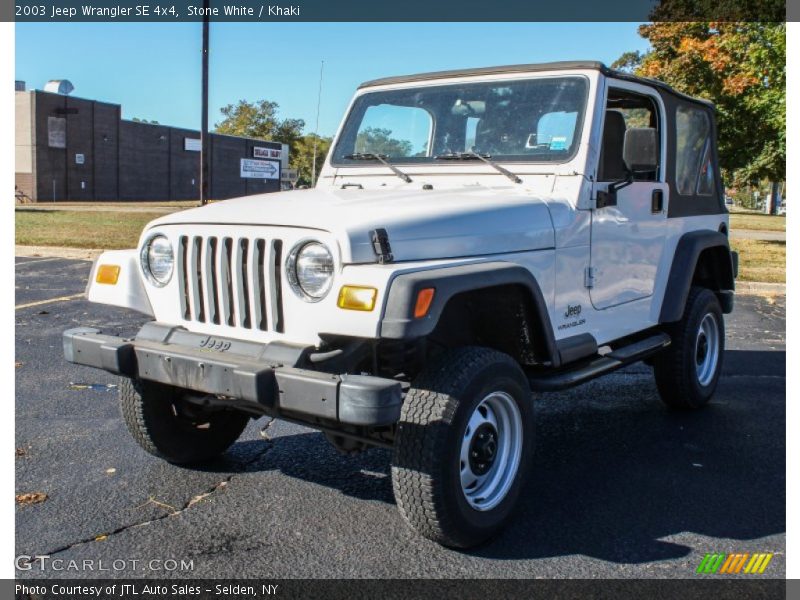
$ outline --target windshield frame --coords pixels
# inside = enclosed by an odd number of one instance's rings
[[[463,87],[470,84],[510,85],[533,81],[560,79],[582,79],[585,85],[585,92],[578,113],[573,134],[573,143],[569,154],[554,160],[537,160],[532,157],[517,155],[491,155],[493,161],[500,163],[557,166],[569,163],[577,157],[583,143],[583,136],[589,128],[588,122],[593,117],[590,105],[594,90],[594,83],[591,77],[579,72],[534,75],[526,74],[524,76],[454,81],[449,80],[445,82],[434,80],[422,83],[418,82],[388,87],[366,88],[354,97],[341,124],[327,161],[333,168],[344,168],[363,169],[367,166],[362,162],[345,159],[338,155],[351,153],[340,147],[345,141],[344,134],[362,99],[370,95],[406,91],[424,88],[446,88]],[[423,168],[451,166],[459,166],[471,162],[437,159],[433,156],[419,157],[393,157],[388,157],[392,164]],[[431,114],[430,141],[435,134],[436,121]]]

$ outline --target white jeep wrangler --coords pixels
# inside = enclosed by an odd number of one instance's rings
[[[652,366],[660,396],[672,408],[697,408],[709,402],[720,375],[724,346],[723,314],[732,311],[736,259],[728,244],[728,219],[717,159],[713,106],[678,93],[662,83],[616,72],[596,62],[568,62],[443,72],[382,79],[362,84],[351,104],[314,189],[240,198],[165,216],[147,225],[136,250],[105,252],[93,266],[88,300],[134,309],[153,318],[133,339],[122,339],[84,328],[64,332],[66,360],[123,375],[120,396],[123,417],[135,440],[148,452],[176,464],[200,463],[220,455],[237,439],[249,418],[270,415],[320,429],[337,449],[350,454],[374,446],[393,448],[392,477],[396,501],[404,518],[425,536],[451,547],[469,547],[488,539],[509,519],[532,463],[534,392],[566,389],[643,359]]]

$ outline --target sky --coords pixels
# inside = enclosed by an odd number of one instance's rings
[[[609,64],[626,51],[647,49],[647,43],[637,33],[637,23],[212,23],[210,27],[210,125],[221,121],[220,108],[241,99],[252,101],[267,99],[279,103],[281,117],[303,118],[308,133],[315,130],[321,61],[324,61],[319,127],[320,135],[333,135],[354,92],[360,82],[387,76],[448,69],[563,60],[599,60]],[[200,129],[201,23],[16,23],[16,79],[25,81],[29,89],[42,89],[49,79],[69,79],[75,87],[74,96],[122,104],[122,117],[154,120],[166,125]]]

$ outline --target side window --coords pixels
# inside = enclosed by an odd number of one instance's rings
[[[356,136],[355,152],[383,154],[391,158],[402,158],[427,155],[432,127],[432,119],[429,113],[422,108],[385,104],[368,107],[365,113]]]
[[[714,192],[714,187],[716,176],[713,164],[710,139],[708,139],[705,148],[704,157],[701,164],[700,171],[698,175],[697,187],[696,191],[697,195],[712,195]]]
[[[708,115],[705,110],[684,105],[678,107],[676,113],[676,155],[675,159],[676,171],[675,175],[677,191],[682,195],[711,195],[714,190],[715,175],[712,158],[710,133],[711,129]]]
[[[598,180],[605,182],[619,181],[625,179],[628,170],[623,159],[623,150],[626,131],[636,128],[655,128],[660,149],[660,121],[657,107],[653,99],[648,96],[619,89],[611,88],[609,92],[605,115],[600,157],[598,168]],[[634,177],[635,181],[657,181],[661,167],[657,171],[649,173],[636,173]]]

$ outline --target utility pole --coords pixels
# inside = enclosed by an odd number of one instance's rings
[[[201,158],[200,181],[200,204],[204,205],[208,203],[209,181],[209,148],[210,148],[208,132],[208,75],[209,53],[209,0],[204,0],[204,7],[202,33],[202,67],[201,132]]]

